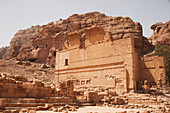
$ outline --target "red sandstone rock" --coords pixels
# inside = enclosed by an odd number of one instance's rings
[[[9,47],[4,47],[0,48],[0,59],[4,58],[5,57],[5,53],[8,51]]]
[[[21,61],[16,61],[15,64],[22,65],[24,63]]]
[[[14,79],[17,81],[21,81],[26,82],[28,81],[28,78],[26,77],[17,75],[17,77],[16,75]]]
[[[152,36],[150,40],[154,45],[165,44],[170,44],[170,21],[167,22],[163,24],[164,23],[157,23],[151,26],[151,28],[153,31],[153,32]]]
[[[45,64],[42,64],[41,68],[44,69],[49,67]]]
[[[55,106],[52,104],[45,104],[45,108],[49,108]]]
[[[25,62],[24,66],[25,65],[26,66],[30,66],[32,64],[29,62]]]
[[[62,112],[64,109],[65,108],[62,107],[58,108],[58,112]]]
[[[151,51],[153,49],[149,50],[145,48],[151,47],[150,46],[149,42],[143,37],[142,32],[142,27],[139,22],[134,22],[128,17],[115,17],[107,16],[104,14],[97,12],[91,12],[89,13],[83,14],[81,15],[75,14],[64,20],[63,20],[52,22],[46,25],[40,26],[32,26],[32,27],[25,30],[21,30],[17,32],[12,40],[11,39],[10,47],[7,51],[5,55],[3,55],[5,59],[6,58],[10,55],[9,59],[14,57],[18,59],[19,60],[27,60],[33,62],[47,63],[51,65],[51,64],[55,65],[55,59],[56,55],[55,51],[58,49],[63,49],[67,47],[65,43],[64,43],[67,38],[69,38],[69,33],[77,31],[81,39],[81,46],[83,47],[84,43],[83,41],[85,37],[91,37],[91,35],[99,36],[100,36],[100,38],[106,37],[105,41],[106,40],[117,40],[126,38],[131,37],[135,38],[135,44],[136,50],[140,54],[144,54]],[[94,27],[93,31],[92,35],[90,31],[87,29]]]
[[[34,110],[29,110],[29,112],[27,113],[36,113],[36,111]]]

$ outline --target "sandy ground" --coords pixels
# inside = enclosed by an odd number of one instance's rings
[[[79,108],[76,112],[72,112],[70,111],[67,113],[85,113],[89,112],[96,113],[114,113],[126,111],[128,112],[133,111],[141,111],[150,110],[146,108],[138,109],[127,109],[119,108],[105,107],[91,106],[87,106],[85,107]],[[60,113],[62,112],[58,112],[46,111],[38,111],[35,113]]]

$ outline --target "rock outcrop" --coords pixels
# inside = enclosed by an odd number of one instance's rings
[[[20,30],[15,34],[13,39],[11,40],[10,45],[12,47],[18,46],[16,47],[24,46],[31,47],[32,45],[32,41],[31,43],[30,37],[34,35],[40,28],[40,26],[31,26],[33,27],[24,30]]]
[[[3,47],[1,48],[0,49],[0,59],[2,59],[5,54],[6,54],[8,49],[10,48],[8,47]]]
[[[71,16],[64,20],[60,19],[59,21],[52,22],[46,25],[32,27],[25,30],[21,30],[16,33],[10,44],[9,55],[5,55],[10,57],[11,58],[16,58],[19,60],[25,60],[33,62],[46,63],[53,65],[55,64],[56,50],[62,49],[66,48],[71,45],[65,40],[72,36],[69,35],[71,34],[75,35],[75,32],[79,33],[74,36],[80,36],[80,42],[82,43],[82,47],[84,43],[85,45],[84,39],[88,37],[90,38],[92,34],[93,35],[100,36],[97,34],[101,34],[105,37],[107,37],[106,40],[113,40],[111,41],[132,37],[135,39],[135,46],[136,50],[140,55],[145,54],[152,51],[154,49],[146,49],[152,47],[152,43],[151,45],[148,40],[144,37],[143,36],[142,31],[142,27],[139,22],[134,22],[128,17],[115,17],[107,16],[104,14],[97,12],[92,12],[84,14],[81,15],[75,14]]]
[[[157,23],[151,26],[152,31],[153,29],[153,34],[150,40],[151,40],[151,42],[155,45],[166,44],[170,44],[170,21],[169,21],[165,23]]]
[[[32,46],[32,42],[30,38],[35,35],[36,31],[37,33],[40,28],[40,26],[38,25],[36,26],[31,26],[30,28],[22,30],[19,30],[14,36],[10,43],[10,47],[2,48],[0,51],[0,53],[4,53],[2,54],[0,54],[0,58],[8,59],[12,58],[17,57],[17,56],[19,53],[20,48],[23,47],[21,48],[26,47],[30,47]],[[4,51],[6,52],[3,52]]]
[[[15,34],[13,39],[12,40],[11,39],[10,46],[12,49],[11,57],[17,57],[17,56],[19,53],[20,48],[23,47],[21,48],[26,47],[31,47],[32,45],[31,39],[30,38],[35,35],[36,31],[37,33],[40,28],[40,26],[31,26],[33,27],[24,30],[20,30]]]

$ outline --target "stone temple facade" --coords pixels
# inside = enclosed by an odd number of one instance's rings
[[[164,59],[163,57],[151,56],[150,57],[140,56],[135,47],[135,39],[132,37],[116,40],[112,40],[112,37],[106,34],[101,27],[96,25],[89,28],[83,31],[84,37],[82,37],[81,33],[77,31],[71,32],[66,35],[67,39],[65,43],[65,49],[56,51],[56,75],[55,79],[56,83],[60,83],[69,80],[74,80],[75,87],[107,87],[112,89],[118,93],[132,92],[136,92],[138,90],[142,87],[144,81],[147,80],[149,87],[151,87],[154,85],[160,85],[162,86],[166,84],[166,76],[165,72]]]

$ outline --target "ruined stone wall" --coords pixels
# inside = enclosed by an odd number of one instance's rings
[[[159,81],[161,81],[161,84],[164,85],[166,84],[166,77],[165,68],[164,61],[164,57],[152,56],[154,57],[139,57],[139,81],[149,80],[148,81],[150,86],[155,84],[155,85],[159,84]]]
[[[134,43],[134,39],[132,38],[123,39],[114,41],[110,41],[100,42],[102,41],[97,39],[99,37],[96,37],[96,41],[95,40],[89,44],[92,44],[84,47],[86,48],[72,48],[56,52],[56,83],[59,79],[59,83],[66,80],[71,79],[77,80],[76,85],[83,86],[104,86],[116,88],[114,89],[121,92],[126,92],[131,89],[133,90],[135,87],[135,81],[134,77],[136,73],[134,60],[136,56],[132,54],[135,54]]]
[[[55,90],[50,87],[52,86],[45,86],[44,83],[38,81],[30,82],[25,77],[21,76],[8,76],[8,77],[4,75],[1,75],[0,73],[0,97],[3,98],[41,98],[45,97],[56,96],[55,94],[56,94]]]
[[[52,96],[53,92],[53,91],[50,87],[46,87],[40,86],[30,83],[18,84],[4,83],[0,83],[0,93],[1,91],[0,96],[2,98],[37,98],[48,97]],[[45,92],[47,93],[44,93]]]

